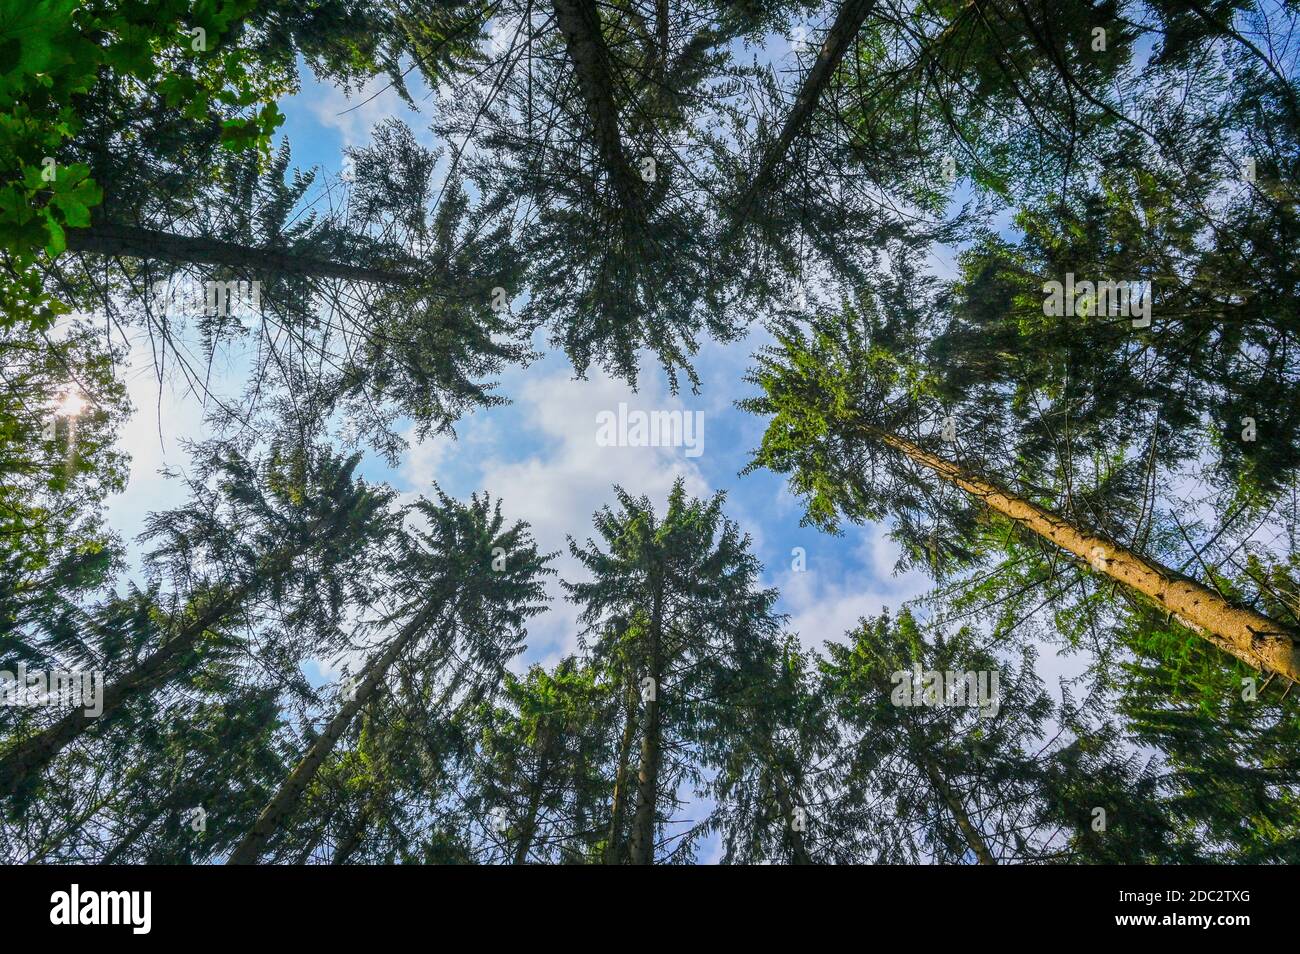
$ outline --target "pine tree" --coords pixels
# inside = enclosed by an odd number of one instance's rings
[[[165,569],[177,589],[175,603],[153,645],[137,646],[135,654],[118,660],[119,669],[105,681],[101,712],[93,716],[75,708],[50,725],[11,741],[0,758],[0,792],[9,796],[34,783],[44,768],[70,743],[110,717],[131,698],[151,692],[193,665],[210,631],[250,617],[261,600],[279,607],[286,630],[284,650],[292,658],[320,648],[340,617],[348,592],[364,579],[371,548],[387,527],[382,517],[389,495],[352,477],[359,459],[344,460],[328,453],[301,450],[287,461],[273,456],[257,465],[229,452],[210,449],[191,484],[195,499],[187,506],[151,518],[148,536],[160,541],[149,557],[157,572]]]
[[[822,317],[809,335],[788,324],[775,345],[766,350],[750,380],[763,388],[764,395],[741,402],[743,409],[774,416],[749,469],[766,466],[778,473],[792,473],[792,488],[807,501],[809,518],[833,530],[840,514],[857,522],[919,507],[936,497],[926,478],[959,488],[983,507],[1141,595],[1156,606],[1187,621],[1212,642],[1258,670],[1279,673],[1293,680],[1300,676],[1300,655],[1293,630],[1283,623],[1231,601],[1209,587],[1119,543],[1103,531],[1074,524],[973,467],[947,460],[901,432],[916,426],[929,410],[924,380],[886,350],[872,345],[870,322],[846,308],[842,322]]]
[[[506,675],[502,705],[483,706],[474,721],[481,726],[475,763],[476,789],[474,811],[493,819],[492,835],[501,839],[502,860],[516,865],[538,861],[585,860],[598,841],[595,814],[608,790],[608,779],[603,775],[608,737],[600,721],[602,695],[593,671],[571,657],[559,662],[552,673],[534,665],[523,678]]]
[[[1300,850],[1300,763],[1295,756],[1295,736],[1298,726],[1293,697],[1275,680],[1262,680],[1242,665],[1226,665],[1222,655],[1183,627],[1139,608],[1131,614],[1125,640],[1135,653],[1119,674],[1116,707],[1126,720],[1137,743],[1159,749],[1166,769],[1161,780],[1169,811],[1203,858],[1235,864],[1294,863]]]
[[[503,663],[522,649],[519,643],[527,619],[543,610],[541,577],[547,573],[548,558],[538,553],[524,523],[505,528],[499,502],[494,506],[487,497],[475,497],[465,506],[438,492],[435,502],[421,497],[411,510],[428,521],[429,530],[414,530],[410,538],[403,536],[394,567],[390,594],[399,608],[384,614],[377,625],[391,630],[366,665],[363,677],[284,781],[230,857],[229,864],[256,863],[271,838],[291,819],[305,789],[363,708],[383,688],[396,661],[404,655],[427,656],[439,661],[455,660],[473,668],[473,678],[491,683],[501,678]],[[420,595],[414,599],[405,594],[418,584]]]
[[[863,621],[849,645],[830,643],[822,677],[826,703],[835,714],[841,740],[825,819],[809,823],[833,828],[821,837],[849,859],[891,861],[994,864],[1033,859],[1040,846],[1031,806],[1037,770],[1037,740],[1053,708],[1033,671],[1033,657],[1025,655],[1009,666],[980,646],[976,634],[963,629],[947,638],[927,636],[909,613]]]
[[[717,707],[720,725],[704,742],[705,759],[718,768],[709,789],[716,803],[708,824],[722,837],[724,863],[743,864],[766,863],[814,864],[825,860],[822,821],[825,762],[834,754],[834,741],[825,696],[815,684],[808,657],[792,636],[783,645],[773,641],[756,644],[739,665],[717,667],[712,695],[726,704]]]
[[[712,2],[597,4],[581,0],[559,0],[546,4],[506,3],[501,11],[502,47],[459,101],[440,116],[437,130],[465,154],[458,161],[488,186],[487,193],[518,210],[517,249],[527,268],[523,287],[508,289],[512,297],[526,293],[525,319],[549,327],[553,343],[563,349],[581,375],[593,364],[635,383],[640,347],[656,355],[673,389],[682,375],[698,387],[691,363],[702,335],[734,341],[752,317],[732,299],[736,275],[715,262],[720,213],[712,197],[731,191],[731,182],[720,173],[718,158],[727,145],[719,131],[742,121],[734,115],[735,77],[747,70],[731,63],[731,45],[785,16],[780,4],[720,4]]]
[[[622,683],[626,692],[634,687],[639,701],[639,753],[636,760],[633,802],[619,812],[631,810],[626,856],[631,864],[650,864],[661,859],[662,827],[669,820],[679,784],[697,772],[692,755],[732,700],[711,697],[716,667],[736,664],[755,643],[774,638],[779,621],[772,609],[777,593],[756,586],[760,566],[749,551],[749,540],[722,514],[723,494],[704,500],[689,499],[680,478],[671,490],[663,518],[657,518],[649,498],[635,498],[616,487],[619,510],[603,509],[595,515],[596,530],[605,547],[590,539],[583,546],[570,539],[570,550],[592,577],[590,581],[565,584],[571,599],[582,607],[581,620],[588,634],[616,634],[631,681]],[[613,658],[610,646],[597,643],[592,653],[599,664]],[[692,835],[687,835],[668,854],[669,858],[689,850]],[[609,859],[623,858],[621,846],[609,845]],[[621,836],[617,823],[612,823],[611,839]]]

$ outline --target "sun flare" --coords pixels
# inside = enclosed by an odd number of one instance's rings
[[[78,417],[84,410],[87,404],[80,391],[75,388],[67,388],[62,391],[56,401],[54,411],[55,415],[61,417]]]

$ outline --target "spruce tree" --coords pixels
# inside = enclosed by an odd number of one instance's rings
[[[110,719],[130,699],[152,692],[194,665],[212,631],[253,620],[268,606],[275,607],[281,631],[280,651],[291,661],[328,646],[349,595],[362,590],[373,546],[385,535],[388,493],[370,487],[352,475],[358,461],[304,448],[251,463],[227,449],[209,448],[191,484],[195,499],[177,510],[152,516],[146,536],[158,541],[149,558],[156,573],[168,575],[174,589],[164,626],[150,626],[149,642],[132,646],[110,634],[104,635],[102,647],[80,645],[79,651],[99,664],[114,662],[104,681],[102,712],[93,715],[75,708],[47,726],[35,727],[10,740],[0,758],[0,792],[10,796],[35,783],[43,769],[71,742]]]
[[[757,643],[775,638],[780,619],[773,611],[776,592],[756,585],[760,566],[751,553],[749,539],[722,512],[723,494],[702,501],[688,497],[681,479],[673,485],[663,517],[657,517],[651,501],[616,488],[618,510],[604,508],[594,516],[601,544],[589,538],[583,546],[570,539],[570,551],[592,577],[588,581],[565,583],[571,599],[582,607],[580,619],[589,634],[616,635],[632,681],[623,683],[637,718],[635,767],[615,767],[628,781],[628,829],[626,857],[631,864],[650,864],[665,858],[659,847],[671,840],[665,833],[681,782],[697,777],[701,763],[700,748],[734,700],[714,697],[716,668],[739,665]],[[689,851],[695,833],[688,833],[666,852],[670,859]],[[611,646],[598,644],[592,650],[598,663],[610,658]],[[623,858],[621,847],[610,846],[610,859]],[[613,840],[621,836],[616,823],[610,827]]]
[[[420,498],[410,510],[428,522],[428,528],[399,536],[387,594],[394,605],[374,623],[384,635],[368,661],[363,676],[285,779],[230,857],[228,864],[256,863],[269,842],[291,819],[305,790],[363,708],[384,689],[392,669],[403,654],[470,667],[472,679],[490,686],[502,678],[504,662],[520,651],[526,620],[543,609],[543,576],[548,572],[546,556],[539,554],[524,523],[506,527],[499,504],[475,495],[469,504],[460,504],[439,491],[435,500]]]

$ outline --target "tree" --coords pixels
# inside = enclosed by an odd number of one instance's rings
[[[905,611],[894,621],[885,616],[860,624],[848,646],[830,643],[822,674],[826,705],[835,713],[841,739],[823,819],[812,819],[809,826],[832,828],[820,837],[849,858],[891,861],[976,862],[987,865],[1016,860],[1031,860],[1040,848],[1031,810],[1037,762],[1036,740],[1053,708],[1034,675],[1031,656],[1007,666],[980,646],[974,632],[960,631],[947,638],[925,636],[914,618]]]
[[[595,671],[571,657],[561,661],[550,674],[536,665],[521,678],[506,674],[502,705],[482,705],[473,722],[480,728],[474,774],[476,792],[471,808],[493,819],[494,834],[502,840],[502,857],[507,863],[524,864],[536,861],[584,860],[597,842],[598,810],[609,786],[605,772],[608,737],[601,723],[603,690],[597,683]]]
[[[743,401],[740,406],[752,412],[774,416],[748,469],[765,466],[779,473],[792,473],[792,488],[808,502],[808,518],[834,529],[839,513],[856,522],[908,506],[925,491],[922,474],[959,488],[990,511],[1045,540],[1196,627],[1208,639],[1259,671],[1277,672],[1293,680],[1300,676],[1300,655],[1293,630],[1121,544],[1102,532],[1076,525],[975,470],[945,459],[899,433],[923,416],[906,390],[905,370],[893,365],[887,353],[872,348],[869,325],[846,309],[843,324],[823,318],[809,335],[790,325],[764,354],[750,380],[764,389],[761,396]],[[879,469],[890,481],[879,485],[871,478]]]
[[[833,130],[846,144],[846,160],[885,190],[930,211],[943,211],[959,177],[968,180],[979,215],[961,233],[968,242],[952,303],[937,303],[947,322],[936,329],[927,356],[950,396],[972,388],[999,387],[1004,400],[1036,408],[1018,449],[1038,461],[1049,451],[1063,458],[1063,468],[1145,425],[1159,434],[1149,448],[1163,466],[1197,464],[1210,455],[1245,500],[1271,496],[1287,483],[1297,458],[1294,414],[1271,403],[1269,394],[1292,385],[1295,324],[1287,301],[1293,273],[1294,198],[1283,183],[1294,179],[1296,84],[1245,35],[1289,20],[1249,3],[1218,11],[1200,5],[1060,3],[1049,7],[995,2],[921,7],[905,16],[875,19],[859,47],[859,69],[845,71]],[[1109,281],[1131,284],[1149,300],[1141,322],[1094,291],[1050,313],[1044,302],[1049,284]],[[996,211],[1012,216],[1006,229],[989,221]]]
[[[475,496],[468,505],[460,504],[438,491],[436,502],[421,498],[410,510],[428,521],[429,528],[400,538],[391,593],[400,608],[377,620],[382,628],[404,620],[372,656],[360,681],[284,781],[230,857],[231,864],[256,863],[268,841],[292,815],[304,791],[362,708],[383,688],[394,664],[403,654],[428,655],[437,660],[456,659],[476,669],[476,678],[491,682],[499,678],[503,662],[519,651],[526,619],[542,611],[543,583],[548,558],[538,553],[525,524],[519,523],[505,529],[499,503]],[[414,601],[401,596],[418,583],[422,595]]]
[[[723,837],[723,863],[744,864],[769,863],[814,864],[826,859],[821,827],[824,763],[835,751],[826,698],[815,683],[808,655],[792,637],[782,645],[774,641],[755,645],[738,666],[717,666],[712,697],[726,702],[718,707],[721,729],[710,732],[704,743],[707,761],[718,768],[709,788],[716,805],[708,824]]]
[[[4,299],[8,316],[44,327],[68,307],[43,288],[39,270],[67,248],[69,231],[88,229],[72,246],[120,251],[161,243],[156,228],[151,235],[145,221],[172,221],[189,216],[211,182],[221,153],[250,150],[267,156],[275,129],[283,119],[275,100],[297,88],[300,55],[319,76],[349,85],[383,72],[405,97],[401,59],[414,54],[430,76],[454,72],[463,61],[481,14],[416,0],[399,13],[382,6],[331,0],[307,8],[279,0],[224,0],[218,3],[174,0],[144,8],[108,0],[87,4],[50,0],[25,10],[12,6],[0,28],[3,50],[0,106],[10,118],[0,152],[6,191],[0,239],[8,255]]]
[[[150,556],[155,568],[166,568],[177,590],[166,624],[150,634],[157,642],[135,647],[132,656],[118,660],[119,671],[103,687],[102,711],[92,714],[78,707],[33,734],[11,740],[0,759],[0,792],[8,796],[33,783],[61,750],[140,694],[149,693],[192,666],[212,630],[247,618],[263,599],[280,608],[289,657],[327,645],[349,592],[363,587],[371,548],[387,532],[384,510],[390,495],[352,477],[358,461],[302,448],[287,458],[276,455],[255,464],[221,450],[200,462],[198,475],[191,485],[196,497],[187,507],[152,517],[148,535],[160,541]]]
[[[111,224],[80,231],[78,239],[92,255],[60,266],[59,279],[64,288],[83,288],[96,303],[104,296],[109,318],[122,329],[141,325],[157,343],[160,376],[168,361],[195,391],[211,398],[208,371],[193,362],[194,344],[209,362],[249,337],[257,338],[259,360],[239,401],[212,400],[214,423],[237,427],[265,419],[288,440],[311,441],[321,435],[340,410],[353,422],[352,443],[366,437],[391,457],[402,444],[390,426],[400,412],[416,420],[418,433],[446,432],[467,409],[504,403],[484,378],[531,355],[525,340],[528,329],[495,304],[494,289],[515,284],[521,267],[497,208],[471,206],[461,181],[434,182],[439,153],[420,146],[408,128],[394,121],[375,128],[371,146],[352,150],[353,174],[338,194],[312,172],[289,175],[290,154],[286,143],[267,165],[245,155],[228,159],[204,200],[187,216],[186,231]],[[199,336],[197,344],[182,336],[191,321]],[[206,301],[189,304],[201,286]],[[121,296],[105,296],[106,281]]]
[[[736,208],[741,221],[747,218],[753,205],[769,192],[796,138],[805,132],[805,127],[831,80],[875,6],[875,0],[847,0],[839,7],[813,62],[796,95],[794,103],[782,122],[778,135],[763,148],[760,161]]]
[[[8,7],[3,28],[3,83],[0,87],[0,106],[9,118],[0,154],[6,189],[3,242],[9,257],[3,289],[8,318],[46,327],[64,309],[47,298],[33,269],[43,249],[51,258],[64,251],[66,229],[90,225],[90,209],[102,201],[102,186],[90,178],[92,168],[84,161],[59,162],[74,148],[67,142],[87,133],[82,122],[97,92],[128,88],[125,80],[156,81],[171,108],[188,102],[187,121],[216,119],[222,141],[235,147],[266,142],[279,117],[272,98],[282,89],[277,77],[246,66],[248,51],[232,44],[233,26],[256,6],[251,0],[198,4],[178,0],[147,9],[113,3],[78,4],[65,0],[55,0],[26,8]],[[242,108],[255,105],[259,107],[251,116]]]
[[[785,17],[781,5],[641,2],[612,4],[558,0],[550,4],[505,4],[499,18],[501,40],[488,68],[440,118],[438,129],[464,157],[457,160],[490,186],[490,194],[514,210],[518,253],[527,266],[523,287],[507,289],[512,297],[528,295],[522,307],[527,321],[550,326],[552,342],[564,349],[580,375],[593,364],[635,383],[640,347],[655,354],[674,389],[682,373],[697,387],[691,364],[701,334],[732,341],[749,322],[750,315],[730,299],[737,276],[715,262],[719,215],[714,198],[730,188],[719,176],[717,157],[725,145],[719,127],[732,124],[735,94],[730,45]]]
[[[664,517],[657,519],[649,498],[635,498],[616,487],[619,510],[603,509],[595,515],[595,527],[606,549],[590,539],[582,546],[570,539],[570,550],[592,577],[588,582],[564,583],[571,599],[583,606],[580,618],[588,634],[617,634],[640,700],[640,738],[627,855],[631,864],[651,864],[657,859],[660,831],[681,780],[693,774],[692,751],[731,700],[708,697],[714,667],[732,665],[755,643],[774,638],[779,621],[772,609],[777,593],[756,586],[760,566],[749,551],[749,540],[722,514],[723,494],[706,500],[689,499],[680,478],[670,492]],[[610,645],[600,640],[591,650],[597,663],[613,658]],[[669,855],[689,850],[689,834]],[[611,847],[612,858],[622,857],[620,849]],[[615,823],[610,834],[615,839],[620,833]]]

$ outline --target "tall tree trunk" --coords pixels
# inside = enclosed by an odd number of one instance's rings
[[[210,238],[187,236],[139,227],[104,223],[67,230],[67,246],[70,250],[102,255],[171,262],[177,264],[198,264],[232,267],[252,273],[279,273],[326,279],[338,279],[393,286],[413,285],[420,280],[417,276],[398,271],[364,267],[298,255],[273,248],[247,246]]]
[[[640,762],[637,777],[637,802],[632,824],[630,844],[630,862],[635,865],[653,865],[656,808],[658,799],[658,780],[661,733],[658,704],[657,700],[647,702],[645,708],[646,727],[642,739]]]
[[[134,695],[151,689],[164,680],[175,670],[203,633],[236,610],[251,593],[255,584],[245,583],[212,602],[200,612],[198,618],[182,626],[181,631],[164,643],[119,680],[103,690],[102,711],[99,715],[88,715],[83,707],[74,709],[52,725],[10,749],[0,760],[0,797],[12,796],[27,779],[41,772],[63,749],[98,721],[109,717]]]
[[[627,711],[624,729],[618,748],[616,773],[611,806],[611,821],[604,854],[604,864],[621,864],[624,852],[621,841],[627,796],[628,774],[628,763],[637,723],[637,694],[635,681],[630,672],[626,678],[625,697]]]
[[[372,794],[361,806],[343,838],[337,846],[331,860],[331,865],[344,865],[360,845],[374,810],[377,794]]]
[[[613,78],[608,51],[603,37],[597,4],[591,0],[552,0],[557,25],[563,35],[568,56],[573,65],[589,121],[593,128],[596,146],[621,206],[626,210],[639,208],[639,178],[632,170],[620,133],[617,107],[613,98]]]
[[[526,863],[535,838],[540,808],[548,767],[547,748],[549,744],[544,733],[539,731],[538,746],[540,751],[537,771],[531,785],[528,806],[514,854],[513,864],[522,865]]]
[[[435,608],[427,607],[416,614],[407,625],[369,667],[367,675],[356,691],[354,699],[346,701],[324,731],[313,743],[304,757],[287,777],[228,860],[227,864],[252,864],[257,862],[268,839],[296,806],[301,795],[360,710],[369,702],[397,657],[425,628],[435,612]],[[442,633],[446,634],[448,626],[444,626]]]
[[[961,801],[939,769],[922,751],[918,750],[918,757],[928,778],[953,817],[968,846],[982,865],[996,865],[997,863],[982,835],[970,818]]]
[[[982,865],[996,865],[997,863],[982,834],[969,816],[961,800],[929,753],[929,744],[907,717],[903,723],[911,748],[911,753],[924,772],[960,830],[967,845]]]
[[[1037,534],[1049,542],[1089,563],[1099,572],[1127,586],[1189,625],[1212,643],[1258,671],[1279,673],[1294,681],[1300,680],[1300,652],[1293,634],[1279,622],[1247,608],[1235,606],[1215,591],[1154,561],[1134,553],[1110,539],[1077,528],[1063,518],[892,433],[866,425],[858,425],[862,434],[895,450],[983,502],[990,509]]]
[[[799,865],[809,865],[814,864],[807,850],[803,831],[793,826],[796,805],[783,769],[776,764],[769,747],[769,764],[771,768],[771,775],[777,795],[777,799],[784,816],[783,820],[785,829],[789,834],[793,863]]]
[[[825,89],[875,5],[875,0],[846,0],[839,10],[814,63],[803,83],[777,137],[763,155],[756,173],[737,206],[737,228],[743,225],[755,203],[772,186],[792,144],[801,133],[816,107]]]
[[[630,860],[633,865],[648,865],[654,862],[656,808],[658,801],[658,781],[661,753],[661,721],[658,697],[662,690],[661,679],[662,667],[663,583],[659,582],[656,589],[649,630],[649,674],[653,688],[653,698],[645,702],[645,727],[642,739],[640,762],[637,779],[638,799],[633,819],[630,843]]]

